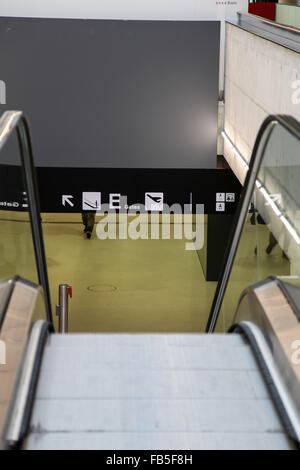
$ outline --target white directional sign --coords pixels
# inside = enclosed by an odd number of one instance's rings
[[[219,202],[224,202],[225,200],[225,193],[216,193],[216,201]]]
[[[280,206],[281,202],[281,197],[282,197],[281,193],[276,193],[278,194],[270,194],[270,197],[273,201],[274,202],[279,204]],[[269,205],[267,202],[266,205]]]
[[[99,210],[101,207],[101,193],[99,192],[83,192],[82,195],[82,210]]]
[[[226,193],[226,202],[235,202],[235,193]]]
[[[73,197],[72,195],[62,195],[62,202],[63,206],[66,206],[66,204],[71,206],[72,207],[74,206],[73,202],[70,200],[74,198]]]
[[[217,202],[216,205],[216,211],[219,212],[224,212],[225,210],[225,203],[221,202]]]
[[[160,192],[149,192],[145,193],[145,206],[146,210],[153,211],[161,211],[163,210],[164,198],[164,194]]]

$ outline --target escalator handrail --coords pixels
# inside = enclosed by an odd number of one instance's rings
[[[0,312],[0,332],[7,312],[10,301],[14,288],[15,285],[19,278],[18,274],[17,276],[16,274],[14,277],[3,282],[6,282],[8,286],[8,289],[5,300],[3,304],[2,308]]]
[[[47,322],[43,320],[39,320],[32,324],[28,337],[28,339],[20,367],[19,373],[15,387],[13,391],[3,431],[0,442],[0,450],[17,449],[22,443],[28,432],[31,414],[33,407],[38,379],[43,357],[44,349],[49,335],[52,331],[51,325]]]
[[[243,228],[255,187],[255,182],[257,178],[265,152],[267,146],[272,133],[275,127],[280,126],[287,130],[291,135],[300,141],[300,124],[297,120],[290,116],[284,115],[269,115],[263,122],[258,132],[253,149],[249,166],[232,227],[224,257],[219,279],[212,304],[205,331],[208,333],[214,332],[229,279]]]
[[[293,400],[289,393],[285,383],[278,369],[266,338],[260,328],[255,324],[250,321],[243,321],[234,324],[229,328],[228,333],[236,333],[245,335],[250,345],[272,399],[286,432],[288,438],[292,440],[298,449],[300,449],[300,423]]]
[[[0,118],[0,151],[5,145],[11,134],[15,131],[17,132],[18,141],[21,158],[22,167],[26,184],[27,195],[28,199],[31,228],[37,268],[39,283],[42,286],[45,300],[45,305],[48,323],[53,326],[53,320],[51,306],[49,285],[47,271],[46,259],[41,226],[39,198],[37,180],[34,163],[31,137],[28,122],[22,111],[5,111]]]

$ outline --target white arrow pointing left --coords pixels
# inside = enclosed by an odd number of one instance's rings
[[[74,205],[70,199],[73,199],[73,196],[71,195],[62,195],[62,203],[65,207],[66,203],[70,205],[72,208]]]
[[[281,193],[277,193],[279,194],[269,194],[270,199],[275,203],[279,203],[277,204],[281,205]],[[266,203],[266,205],[271,205],[268,203]]]

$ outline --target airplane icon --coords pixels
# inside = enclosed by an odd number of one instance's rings
[[[145,193],[145,206],[146,210],[151,211],[162,211],[163,209],[164,197],[164,193],[153,192],[150,193]]]
[[[147,198],[148,197],[154,201],[156,203],[157,203],[161,202],[162,198],[163,197],[152,196],[149,194],[147,194]]]

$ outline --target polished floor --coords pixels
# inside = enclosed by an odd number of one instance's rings
[[[73,286],[73,297],[70,301],[69,328],[70,332],[203,332],[206,324],[216,286],[216,282],[206,282],[196,251],[185,251],[185,240],[99,240],[94,232],[92,237],[89,241],[83,232],[83,227],[80,214],[43,214],[42,219],[53,312],[58,299],[58,285],[63,282]],[[248,220],[244,230],[217,327],[217,331],[225,331],[232,321],[239,297],[244,288],[270,275],[285,276],[290,275],[290,263],[277,244],[269,255],[265,251],[268,244],[269,232],[267,226],[261,225],[252,226]],[[37,280],[29,220],[26,214],[11,213],[5,211],[1,213],[0,235],[0,278],[7,278],[16,274],[33,281]]]
[[[196,251],[185,251],[185,240],[99,240],[94,232],[90,241],[84,235],[80,215],[74,220],[74,216],[69,217],[70,223],[54,222],[51,216],[43,216],[43,227],[53,305],[57,302],[58,283],[67,283],[73,286],[73,298],[70,302],[69,328],[74,332],[198,332],[204,330],[216,283],[206,283]]]
[[[286,257],[278,243],[274,246],[268,255],[267,248],[270,244],[270,232],[267,225],[257,224],[253,226],[250,222],[250,215],[249,215],[243,229],[240,241],[226,291],[223,301],[218,321],[216,327],[216,332],[226,332],[233,322],[236,309],[242,292],[249,286],[270,276],[282,277],[288,281],[291,271],[291,265],[290,260]]]

